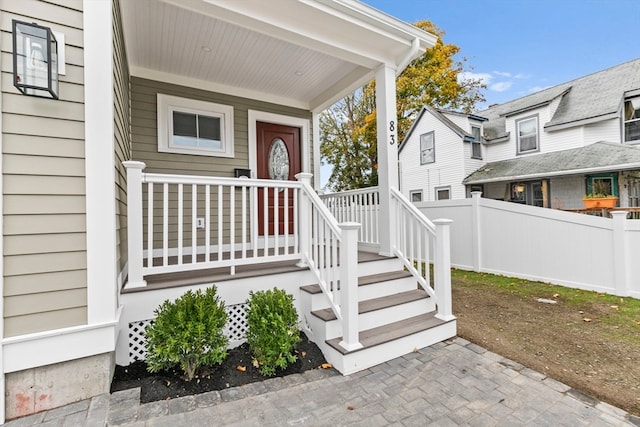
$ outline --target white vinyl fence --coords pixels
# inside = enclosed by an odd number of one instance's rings
[[[430,219],[445,218],[454,220],[450,228],[451,246],[451,265],[458,268],[540,281],[623,296],[640,297],[640,221],[626,219],[626,212],[613,213],[613,218],[605,218],[517,204],[481,198],[479,193],[468,199],[416,203],[418,209]]]

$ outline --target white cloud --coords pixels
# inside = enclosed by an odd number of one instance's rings
[[[521,73],[519,73],[513,76],[513,77],[517,79],[527,79],[531,77],[532,76],[527,74]]]
[[[489,86],[489,89],[498,92],[504,92],[510,89],[513,83],[508,81],[503,81],[505,82],[498,82]]]
[[[511,73],[507,72],[493,71],[493,74],[503,77],[511,77],[512,75]]]

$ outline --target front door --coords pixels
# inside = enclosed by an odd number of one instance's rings
[[[257,146],[257,178],[262,179],[286,180],[295,181],[295,175],[302,171],[301,166],[300,128],[268,123],[256,122]],[[269,235],[275,235],[276,210],[274,206],[278,206],[277,210],[278,234],[281,235],[285,233],[285,209],[288,213],[286,233],[291,234],[294,230],[293,190],[280,189],[280,190],[269,189],[267,196],[267,208],[265,212],[263,189],[258,191],[258,227],[260,236],[265,234],[265,215],[267,215],[267,230]]]

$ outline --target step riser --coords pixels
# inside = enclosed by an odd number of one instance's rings
[[[431,298],[426,298],[420,300],[409,302],[391,307],[360,314],[358,317],[358,329],[361,331],[371,329],[415,316],[433,311]],[[322,335],[326,336],[326,339],[332,339],[343,335],[342,327],[337,319],[327,322],[325,322],[312,315],[311,317],[316,318],[325,325],[325,331]]]
[[[397,271],[402,269],[403,265],[399,259],[393,258],[378,260],[374,261],[362,262],[358,263],[358,277],[363,276],[384,273],[392,271]]]
[[[407,277],[407,278],[388,280],[387,281],[364,285],[358,287],[358,300],[363,301],[375,298],[393,295],[397,293],[418,289],[417,288],[416,280],[412,277]],[[311,311],[320,310],[330,307],[328,299],[323,293],[311,294],[305,293],[311,297]]]
[[[452,321],[447,323],[395,340],[370,348],[354,352],[347,355],[343,355],[324,342],[316,341],[328,361],[343,375],[348,375],[366,369],[412,352],[416,349],[421,349],[456,336],[456,322]]]

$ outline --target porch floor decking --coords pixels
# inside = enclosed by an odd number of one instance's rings
[[[258,277],[268,275],[294,272],[308,269],[308,267],[297,267],[297,260],[289,260],[266,263],[262,263],[239,265],[235,266],[235,274],[231,275],[229,267],[225,267],[149,275],[145,277],[148,286],[136,288],[126,288],[126,280],[121,293],[143,292],[148,291],[175,287],[186,286],[210,282],[219,282],[243,278]],[[387,259],[388,257],[383,256],[370,252],[358,251],[358,263]],[[235,254],[237,259],[241,259],[241,254],[238,250]],[[224,259],[231,259],[228,252],[223,255]],[[154,266],[157,261],[161,263],[162,259],[154,258]]]

